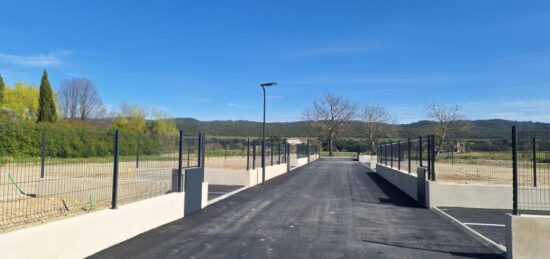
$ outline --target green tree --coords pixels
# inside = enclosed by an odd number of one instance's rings
[[[112,128],[116,129],[117,128],[122,130],[126,132],[137,133],[144,133],[146,129],[146,113],[144,109],[136,105],[131,105],[126,103],[122,103],[119,108],[119,111],[113,121]]]
[[[175,120],[171,119],[168,114],[160,110],[153,109],[150,113],[152,118],[152,122],[149,126],[149,130],[152,134],[157,135],[177,135],[178,131]]]
[[[3,106],[3,110],[8,114],[15,119],[19,119],[36,120],[37,118],[38,108],[39,90],[37,87],[19,82],[18,81],[14,87],[6,87],[5,92]]]
[[[2,107],[4,103],[5,93],[5,85],[2,77],[0,73],[0,108]]]
[[[50,84],[46,70],[44,70],[41,82],[40,89],[39,103],[38,118],[38,122],[55,122],[57,119],[57,112],[55,104],[53,91]]]

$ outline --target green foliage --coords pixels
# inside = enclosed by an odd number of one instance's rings
[[[0,73],[0,109],[3,106],[5,94],[5,89],[6,87],[2,77]]]
[[[39,90],[37,87],[19,82],[17,82],[14,88],[9,87],[5,89],[4,101],[2,108],[4,112],[5,118],[8,117],[14,120],[19,119],[31,120],[35,121],[37,119],[38,109]]]
[[[37,124],[31,121],[9,121],[2,120],[0,123],[0,157],[22,158],[27,157],[39,157],[41,154],[41,146],[42,134],[46,134],[46,153],[48,157],[63,158],[77,158],[110,157],[113,155],[114,147],[114,131],[106,128],[99,128],[83,124],[68,123],[64,122],[52,123],[41,123]],[[121,131],[119,154],[122,156],[135,156],[137,151],[137,143],[140,142],[140,155],[146,156],[157,155],[161,154],[165,149],[170,148],[172,153],[177,151],[177,136],[170,139],[162,138],[148,134],[141,134],[130,132]]]
[[[57,111],[54,99],[54,95],[48,77],[47,73],[45,69],[41,80],[40,91],[39,101],[38,118],[38,122],[53,122],[57,121]]]
[[[136,105],[131,105],[124,103],[120,105],[120,110],[116,116],[111,126],[113,130],[115,129],[119,129],[122,131],[136,133],[144,133],[146,129],[146,121],[145,116],[146,118],[145,112],[142,108]]]

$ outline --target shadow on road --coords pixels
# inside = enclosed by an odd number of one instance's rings
[[[385,204],[392,204],[396,206],[404,207],[423,208],[415,200],[408,196],[403,192],[399,189],[384,179],[379,175],[374,172],[366,172],[367,176],[371,178],[371,179],[376,185],[387,197],[379,197],[379,202]]]

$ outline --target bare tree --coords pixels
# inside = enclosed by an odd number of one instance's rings
[[[95,86],[91,80],[84,78],[71,78],[73,79],[64,80],[58,93],[58,101],[62,112],[65,118],[72,119],[80,118],[81,120],[85,120],[99,116],[103,110],[104,112],[103,103]]]
[[[378,142],[379,144],[379,139],[385,136],[389,136],[393,134],[394,127],[393,126],[394,119],[392,115],[382,106],[375,104],[370,104],[363,107],[362,121],[364,122],[367,141],[371,146],[372,152],[376,153]]]
[[[357,106],[349,100],[331,93],[327,92],[322,98],[314,102],[312,108],[306,110],[304,114],[308,121],[312,121],[320,129],[321,133],[329,142],[329,156],[333,156],[334,139],[349,129],[349,122],[355,117],[357,110]]]
[[[446,140],[454,135],[455,135],[468,129],[469,124],[463,120],[462,112],[461,107],[457,105],[451,106],[446,106],[441,104],[434,102],[426,106],[426,112],[428,117],[435,122],[433,129],[434,134],[436,138],[436,152],[435,156],[437,157],[442,150],[442,147]]]

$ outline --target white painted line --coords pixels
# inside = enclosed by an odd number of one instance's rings
[[[220,196],[208,201],[208,202],[207,206],[211,205],[228,197],[240,192],[249,188],[251,187],[249,186],[245,186],[229,193],[223,194],[225,195]]]
[[[464,225],[479,226],[489,226],[500,227],[504,227],[506,226],[502,224],[498,224],[482,223],[463,223]]]
[[[440,209],[436,207],[434,207],[431,209],[443,217],[448,219],[454,224],[461,228],[467,233],[468,233],[475,238],[481,242],[505,253],[506,252],[506,248],[503,244],[499,244],[488,238],[461,222],[457,219],[446,213]]]
[[[228,192],[209,192],[209,194],[225,194]]]

